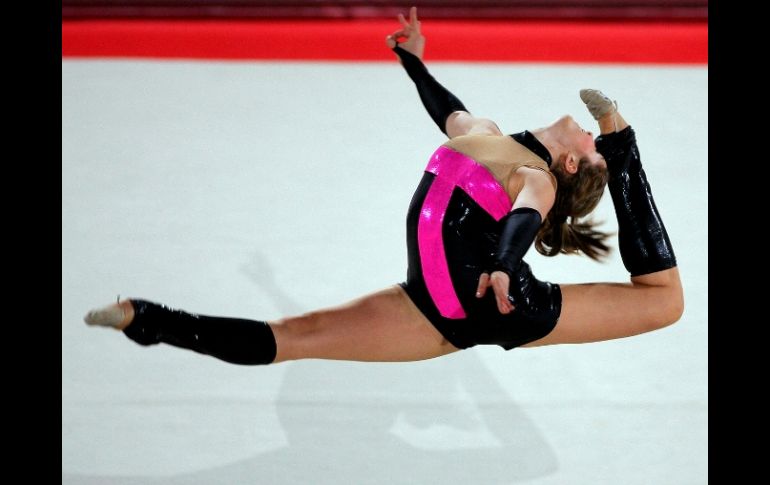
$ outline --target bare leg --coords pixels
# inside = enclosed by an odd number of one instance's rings
[[[568,343],[586,343],[627,337],[659,329],[674,323],[681,317],[684,305],[682,288],[677,267],[662,271],[632,278],[630,283],[593,283],[561,286],[563,295],[562,312],[558,323],[552,332],[542,339],[530,343],[524,346],[529,347]]]
[[[89,312],[85,319],[88,324],[118,329],[142,345],[150,345],[162,342],[213,356],[229,362],[252,365],[310,358],[361,361],[411,361],[428,359],[457,351],[427,320],[398,285],[357,299],[346,304],[268,323],[270,330],[264,332],[265,322],[197,315],[152,304],[152,315],[143,313],[143,323],[132,326],[135,315],[134,305],[141,301],[126,300]],[[260,360],[270,351],[274,352],[267,361]],[[263,339],[274,337],[274,346]],[[164,327],[159,335],[156,329],[157,324]]]
[[[681,317],[684,306],[682,287],[672,248],[661,219],[655,206],[639,157],[632,132],[631,141],[620,141],[605,154],[611,175],[609,185],[619,223],[619,244],[624,263],[632,275],[630,283],[597,283],[562,286],[563,299],[561,316],[555,329],[547,336],[526,346],[535,346],[564,343],[577,343],[592,342],[626,337],[658,329],[674,323]],[[599,123],[602,135],[617,136],[612,134],[626,129],[629,125],[617,111],[615,103],[597,90],[581,90],[581,97]]]
[[[311,312],[301,316],[269,322],[276,338],[277,350],[276,362],[309,358],[362,361],[408,361],[423,360],[448,354],[458,350],[439,333],[413,304],[401,287],[395,286],[357,299],[342,306]]]

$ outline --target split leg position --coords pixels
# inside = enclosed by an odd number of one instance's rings
[[[254,365],[310,358],[361,361],[418,361],[443,355],[459,350],[447,342],[420,312],[401,287],[395,286],[356,299],[346,304],[269,322],[192,314],[143,300],[131,299],[88,313],[85,321],[93,325],[111,326],[123,331],[129,338],[143,345],[153,345],[161,342],[207,354],[232,363]]]
[[[362,361],[412,361],[433,358],[460,350],[445,339],[419,310],[399,285],[360,298],[343,305],[270,322],[197,315],[142,300],[126,300],[89,313],[85,319],[87,323],[117,328],[142,345],[165,343],[189,349],[237,364],[255,365],[310,358]],[[583,90],[581,96],[600,125],[601,135],[596,142],[598,151],[605,156],[610,176],[608,184],[618,220],[620,254],[632,278],[629,283],[598,283],[563,285],[561,312],[557,325],[546,336],[525,344],[526,347],[569,343],[585,343],[626,337],[662,328],[678,320],[683,312],[682,288],[674,255],[643,170],[633,131],[617,111],[614,104],[598,91]]]

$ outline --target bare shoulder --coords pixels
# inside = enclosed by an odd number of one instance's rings
[[[556,190],[550,174],[545,171],[533,168],[523,166],[516,170],[510,177],[508,182],[507,191],[513,202],[513,208],[522,207],[531,207],[538,210],[544,219],[554,203],[556,194]]]

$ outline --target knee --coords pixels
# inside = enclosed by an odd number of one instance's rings
[[[309,312],[299,316],[283,318],[275,322],[275,326],[280,328],[281,332],[294,339],[300,339],[305,338],[317,332],[320,326],[320,315],[316,312]]]
[[[645,322],[644,331],[651,331],[666,327],[678,321],[682,316],[684,309],[684,297],[678,268],[674,268],[650,274],[631,278],[633,286],[644,293]]]
[[[659,308],[654,325],[655,329],[660,329],[672,325],[681,319],[684,311],[684,300],[682,288],[680,286],[667,289],[658,302]]]
[[[323,315],[319,312],[311,312],[299,316],[280,319],[271,323],[276,340],[277,353],[276,362],[302,359],[312,357],[312,344],[317,337],[322,332],[323,322]]]

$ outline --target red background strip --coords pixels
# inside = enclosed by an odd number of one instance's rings
[[[389,20],[92,20],[66,20],[62,22],[62,56],[67,57],[122,57],[137,58],[302,60],[328,61],[392,61],[393,57],[384,44],[385,36],[398,28],[398,22]],[[708,62],[708,22],[672,22],[528,21],[428,20],[423,22],[423,32],[427,38],[426,61],[521,61],[532,62],[704,64]]]

